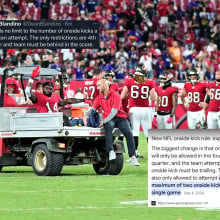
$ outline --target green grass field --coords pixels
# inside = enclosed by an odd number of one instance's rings
[[[63,219],[90,220],[113,219],[140,220],[138,219],[159,220],[220,220],[220,212],[216,211],[199,211],[193,208],[147,208],[147,150],[146,141],[143,134],[141,134],[140,147],[140,153],[146,157],[140,160],[141,167],[132,167],[126,162],[127,156],[127,152],[124,156],[125,162],[124,167],[120,175],[116,176],[99,176],[95,174],[91,165],[75,166],[66,166],[63,168],[62,175],[58,177],[42,177],[36,176],[31,167],[4,167],[0,175],[0,219],[10,220],[14,219],[19,220],[24,220],[28,219],[41,220],[48,219],[52,220]]]

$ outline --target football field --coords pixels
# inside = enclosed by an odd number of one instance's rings
[[[121,173],[116,176],[98,176],[93,170],[92,165],[74,166],[64,166],[61,176],[57,177],[42,177],[36,176],[31,167],[4,167],[0,175],[0,220],[13,220],[11,219],[22,220],[30,219],[37,220],[44,220],[48,219],[53,220],[63,219],[90,220],[113,219],[140,220],[144,219],[153,220],[220,220],[220,209],[212,210],[200,210],[193,208],[147,208],[147,148],[146,141],[143,134],[141,134],[140,147],[139,151],[145,158],[140,160],[140,167],[131,167],[126,160],[128,158],[127,151],[124,155],[124,167]]]

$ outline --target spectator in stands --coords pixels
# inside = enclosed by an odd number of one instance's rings
[[[207,71],[205,73],[205,80],[208,81],[214,81],[215,79],[215,75],[214,66],[212,63],[209,67],[208,65]]]
[[[75,19],[78,20],[82,20],[80,21],[89,20],[89,19],[86,15],[86,14],[84,10],[82,10],[79,12],[79,16]]]
[[[77,61],[77,65],[74,69],[75,71],[75,79],[80,80],[80,79],[84,79],[84,71],[82,67],[82,61]]]
[[[167,9],[169,6],[168,1],[166,0],[160,0],[158,5],[157,6],[157,10],[156,8],[158,16],[160,25],[166,25],[168,24]]]
[[[95,61],[93,60],[91,60],[88,67],[85,69],[85,78],[87,79],[91,79],[93,76],[93,72],[95,69]]]
[[[158,78],[160,74],[166,70],[165,64],[163,60],[162,55],[159,55],[156,60],[155,66],[156,74],[157,79]]]
[[[75,49],[61,49],[61,53],[63,54],[62,60],[65,61],[68,59],[71,63],[74,59],[74,57]]]
[[[128,53],[128,65],[129,69],[135,69],[138,63],[138,56],[139,56],[137,48],[135,45],[131,45],[130,49]]]
[[[70,77],[68,78],[73,78],[73,77],[75,73],[74,67],[72,63],[69,59],[66,59],[64,63],[64,66],[66,70],[66,74]]]
[[[219,51],[220,49],[220,24],[218,24],[214,26],[213,31],[213,35],[212,33],[211,38],[216,45],[217,45]]]
[[[115,75],[116,79],[124,79],[125,76],[127,71],[126,65],[123,63],[121,59],[117,59],[117,61],[115,67]]]
[[[192,44],[189,44],[186,48],[185,46],[185,50],[183,52],[183,56],[186,60],[193,52]]]
[[[187,76],[185,68],[184,70],[184,65],[183,64],[179,64],[177,69],[175,73],[175,81],[183,81],[187,80]]]
[[[192,70],[193,65],[191,61],[189,60],[191,59],[187,59],[185,63],[186,66],[185,67],[186,74],[191,68]]]
[[[49,65],[49,68],[54,69],[61,70],[61,66],[59,61],[59,57],[54,57],[53,62],[53,63]]]
[[[68,21],[70,21],[72,19],[69,17],[67,12],[64,12],[62,16],[61,15],[61,20]]]
[[[84,10],[86,17],[88,15],[88,11],[87,7],[86,0],[80,0],[77,6],[77,8],[78,12],[77,10],[78,16],[82,10],[83,12]]]
[[[98,59],[102,60],[106,60],[107,59],[108,51],[108,50],[105,46],[105,45],[104,41],[100,41],[100,46],[97,53]]]
[[[172,47],[169,48],[169,53],[171,57],[171,62],[173,66],[174,69],[177,69],[177,67],[182,61],[182,54],[180,46],[179,46],[177,41],[175,39],[172,43]]]
[[[51,51],[47,50],[49,49],[44,49],[40,56],[41,58],[41,67],[43,68],[47,68],[49,65],[49,55],[51,55]]]
[[[206,33],[209,23],[209,21],[206,14],[204,13],[203,13],[200,19],[200,24],[199,29],[200,27],[200,32],[199,34],[200,38],[204,38],[206,37]]]
[[[19,0],[13,0],[11,3],[11,8],[13,12],[15,15],[19,15],[20,13],[20,9]]]
[[[84,68],[88,67],[89,66],[90,58],[91,60],[91,55],[89,51],[89,50],[84,49],[83,51],[82,49],[81,57],[77,60],[82,61],[84,62],[81,62],[81,66]]]
[[[197,17],[195,13],[192,17],[192,18],[189,22],[188,24],[190,29],[191,28],[193,31],[196,39],[197,39],[199,35],[199,19],[198,21]]]
[[[120,59],[125,69],[126,67],[127,69],[128,54],[123,45],[122,45],[120,49],[115,54],[115,58],[116,60]]]
[[[175,12],[177,20],[182,20],[185,16],[185,11],[180,7],[182,6],[178,5],[177,8],[176,12]]]
[[[49,18],[49,14],[50,4],[50,0],[42,0],[41,7],[41,19],[46,20]]]
[[[95,10],[99,3],[99,1],[97,0],[86,0],[86,6],[88,10],[88,16],[91,16],[91,14],[95,13]]]
[[[22,57],[20,53],[18,53],[17,56],[16,62],[13,64],[18,67],[24,66],[23,65],[24,61],[23,63],[22,58]]]
[[[12,10],[10,10],[8,15],[6,19],[7,20],[18,20],[16,16],[15,15]]]
[[[59,18],[58,14],[54,12],[53,14],[52,12],[51,19],[52,20],[56,20],[54,21],[59,20]]]
[[[153,71],[152,66],[153,62],[152,57],[152,53],[149,52],[150,49],[149,48],[150,45],[146,45],[148,46],[144,48],[144,53],[141,57],[140,56],[139,63],[144,65],[147,71],[147,75],[149,79],[152,79],[153,77]]]
[[[131,5],[127,5],[127,9],[124,13],[127,21],[126,24],[126,30],[133,30],[135,27],[136,18],[136,14]]]
[[[103,71],[110,70],[111,70],[112,72],[113,68],[110,63],[106,63],[106,61],[105,60],[101,60],[101,65],[100,66]]]
[[[164,38],[164,35],[161,33],[159,33],[158,36],[158,38],[154,41],[155,47],[159,49],[161,51],[165,51],[166,49],[167,44]]]
[[[94,20],[99,21],[102,25],[103,18],[102,14],[101,11],[102,13],[102,8],[98,7],[97,6],[95,13],[94,13],[90,16],[90,20]]]
[[[25,60],[23,64],[23,66],[33,66],[33,64],[32,57],[28,55],[27,55]]]

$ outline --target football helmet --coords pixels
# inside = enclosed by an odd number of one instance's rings
[[[161,87],[167,86],[167,87],[171,85],[172,77],[173,79],[173,74],[167,71],[164,71],[163,73],[159,75],[160,86],[163,86]],[[161,81],[162,80],[164,81]]]
[[[69,76],[66,74],[62,74],[62,77],[63,87],[67,87],[69,85],[67,85],[69,82]],[[60,85],[59,75],[57,75],[56,78],[55,83],[56,85]]]
[[[187,73],[187,78],[193,83],[197,82],[199,79],[199,75],[198,71],[194,68],[192,68],[188,70]],[[197,76],[196,79],[192,79],[192,76]]]
[[[10,69],[9,67],[7,71],[8,77],[12,77],[16,79],[16,80],[20,80],[20,74],[16,72],[15,73],[15,68],[14,67],[10,67]]]
[[[105,72],[104,70],[102,77],[103,79],[107,79],[107,76],[111,76],[113,78],[115,76],[114,72],[110,70],[106,70]]]
[[[140,84],[143,84],[145,81],[145,75],[147,78],[147,74],[146,67],[142,64],[141,64],[137,65],[137,66],[134,73],[134,80]]]
[[[134,73],[136,75],[142,76],[146,76],[147,78],[147,74],[146,67],[142,64],[141,64],[137,65],[137,66]]]

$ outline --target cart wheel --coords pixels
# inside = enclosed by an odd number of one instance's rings
[[[52,152],[49,151],[45,144],[38,144],[35,148],[33,153],[32,166],[36,174],[40,176],[55,176],[60,175],[62,168],[64,164],[64,155],[60,153]]]
[[[121,153],[116,153],[116,159],[109,162],[112,162],[110,163],[109,172],[110,175],[118,175],[121,171],[123,167],[123,162],[124,162],[123,158],[123,154]]]
[[[117,154],[116,155],[116,159],[111,161],[109,161],[108,156],[108,154],[106,154],[106,157],[100,162],[96,164],[93,164],[93,167],[96,173],[100,175],[108,175],[106,174],[113,175],[118,175],[121,171],[123,167],[123,154],[121,153]]]

